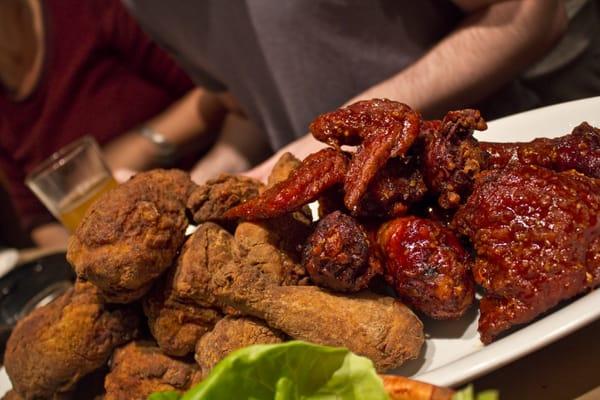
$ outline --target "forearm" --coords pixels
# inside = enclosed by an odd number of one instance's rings
[[[396,75],[370,88],[352,99],[349,104],[359,99],[388,98],[404,102],[428,116],[439,116],[446,110],[473,104],[491,94],[544,54],[560,35],[566,26],[566,17],[560,0],[525,0],[498,2],[473,11],[461,24],[458,28],[435,46],[419,60]]]
[[[213,94],[200,89],[195,89],[161,113],[141,125],[147,126],[162,134],[169,142],[180,148],[210,140],[208,133],[218,128],[226,113],[226,109],[223,103]],[[134,130],[125,133],[105,146],[104,151],[107,161],[112,170],[123,169],[142,170],[157,166],[160,149],[149,140],[140,135],[138,131]]]

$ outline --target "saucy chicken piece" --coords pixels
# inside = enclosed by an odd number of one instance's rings
[[[559,303],[600,284],[600,259],[596,254],[600,232],[600,181],[575,172],[555,172],[541,167],[513,164],[502,170],[487,171],[478,179],[473,193],[467,202],[457,213],[454,220],[456,227],[471,240],[478,255],[473,270],[475,281],[485,289],[485,294],[480,303],[479,329],[482,341],[487,344],[503,332],[516,325],[528,322]]]
[[[480,147],[490,155],[489,163],[491,168],[503,168],[512,160],[521,162],[523,164],[531,164],[558,171],[564,171],[572,169],[591,177],[600,178],[600,130],[591,126],[585,122],[573,129],[572,133],[564,136],[552,139],[544,138],[539,138],[530,142],[518,143],[494,143],[480,142]]]
[[[109,302],[126,303],[139,299],[150,289],[152,282],[172,264],[184,240],[184,235],[188,222],[185,211],[185,203],[194,186],[187,173],[177,170],[155,170],[137,174],[131,179],[105,194],[89,208],[75,233],[70,239],[68,247],[67,258],[80,279],[90,281],[100,289]]]
[[[395,219],[384,224],[378,232],[378,240],[385,262],[386,269],[385,276],[387,281],[407,303],[431,317],[437,319],[456,319],[463,315],[474,301],[474,282],[470,271],[472,263],[469,256],[453,232],[437,222],[412,216]]]
[[[111,370],[105,381],[106,394],[103,400],[146,400],[151,393],[158,392],[165,392],[169,391],[184,392],[201,379],[196,365],[172,358],[162,353],[160,349],[150,342],[133,342],[116,350],[111,361]]]
[[[77,283],[75,287],[47,305],[36,309],[18,323],[8,340],[4,360],[5,368],[14,388],[24,399],[57,398],[72,391],[79,380],[86,375],[105,365],[114,348],[131,340],[137,335],[138,315],[131,308],[114,308],[104,304],[98,290],[89,283]]]
[[[173,356],[184,356],[194,351],[195,345],[200,337],[212,329],[215,323],[222,318],[222,314],[215,308],[203,307],[193,303],[184,303],[177,300],[174,295],[172,285],[172,273],[164,281],[156,285],[143,300],[143,310],[148,319],[148,325],[153,336],[164,353]]]
[[[373,277],[382,273],[383,268],[366,230],[353,218],[339,211],[337,211],[320,220],[312,234],[308,239],[303,251],[303,265],[314,283],[325,288],[343,292],[355,292],[366,288]]]
[[[225,213],[225,218],[240,218],[249,220],[275,218],[297,210],[309,203],[318,199],[320,195],[333,186],[342,183],[346,174],[348,162],[346,155],[331,148],[326,148],[316,153],[309,155],[290,175],[286,180],[278,183],[268,189],[259,196],[249,200]]]
[[[338,148],[342,145],[358,146],[351,159],[344,181],[344,189],[345,193],[344,202],[348,210],[355,215],[358,211],[360,202],[370,184],[381,169],[389,159],[402,156],[407,152],[419,134],[421,119],[420,115],[405,104],[385,99],[372,99],[358,102],[331,112],[320,115],[310,124],[310,131],[316,139]]]
[[[233,351],[252,345],[259,344],[272,344],[281,343],[285,340],[285,335],[278,331],[271,328],[262,321],[249,317],[239,317],[227,316],[216,324],[213,330],[203,336],[198,342],[196,348],[195,359],[199,366],[203,377],[207,376],[215,365]]]
[[[448,112],[442,122],[431,121],[424,123],[421,135],[424,142],[421,169],[428,188],[438,196],[438,204],[445,209],[452,209],[457,207],[463,202],[471,191],[475,176],[481,171],[485,169],[487,164],[486,154],[479,146],[478,142],[473,136],[473,130],[485,130],[487,125],[477,110],[466,109]]]

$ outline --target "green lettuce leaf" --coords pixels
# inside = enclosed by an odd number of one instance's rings
[[[158,392],[151,394],[148,398],[148,400],[179,400],[182,395],[178,392],[171,391],[167,392]]]
[[[356,355],[346,349],[321,346],[299,341],[291,341],[282,344],[270,345],[256,345],[241,349],[231,354],[219,363],[205,380],[180,397],[151,397],[150,400],[183,400],[228,399],[279,400],[356,400],[361,399],[388,400],[382,381],[378,376],[370,360]]]

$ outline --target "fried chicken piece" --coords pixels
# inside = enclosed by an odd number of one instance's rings
[[[195,346],[200,337],[212,329],[215,323],[223,317],[217,309],[199,306],[193,303],[182,303],[175,298],[172,286],[173,282],[172,273],[167,279],[154,287],[149,294],[144,298],[143,305],[144,312],[148,319],[148,325],[153,336],[164,353],[173,356],[184,356],[194,351]]]
[[[422,323],[408,308],[395,299],[364,292],[349,296],[334,294],[313,286],[278,286],[252,287],[250,282],[240,278],[238,283],[247,282],[230,290],[224,289],[219,295],[222,301],[249,315],[265,320],[269,326],[281,330],[292,338],[329,346],[345,347],[357,354],[370,358],[379,372],[399,367],[407,360],[417,358],[424,340]]]
[[[317,285],[337,291],[346,292],[355,292],[366,288],[373,277],[382,274],[383,268],[366,229],[353,218],[339,211],[337,211],[320,220],[314,231],[307,241],[303,251],[303,266]]]
[[[77,283],[73,288],[49,304],[35,310],[19,322],[13,331],[8,341],[4,361],[7,373],[11,380],[14,389],[25,399],[59,397],[73,390],[76,384],[81,378],[104,365],[110,356],[114,348],[133,339],[137,335],[138,315],[130,308],[113,308],[104,304],[97,289],[88,283]]]
[[[214,329],[202,337],[198,342],[196,348],[195,359],[199,366],[203,377],[207,376],[216,364],[232,352],[238,349],[257,344],[272,344],[281,343],[285,340],[285,335],[278,331],[271,328],[262,321],[249,317],[237,317],[227,316],[221,320],[215,325]]]
[[[4,394],[4,395],[2,398],[2,400],[23,400],[23,397],[22,397],[13,389]]]
[[[286,180],[275,185],[268,189],[259,196],[249,200],[225,213],[225,218],[239,218],[250,220],[275,218],[297,210],[309,203],[318,199],[320,195],[333,186],[339,184],[343,181],[347,171],[347,157],[343,153],[331,148],[327,148],[310,155],[294,170]]]
[[[506,169],[488,171],[478,179],[473,193],[467,202],[456,214],[454,222],[458,229],[471,240],[478,255],[473,270],[474,278],[486,291],[480,305],[479,329],[482,341],[487,344],[500,334],[515,325],[526,323],[564,300],[600,284],[600,259],[597,254],[600,231],[600,181],[575,172],[555,172],[541,167],[510,164]]]
[[[477,110],[466,109],[448,112],[441,123],[431,122],[425,123],[421,135],[424,143],[421,168],[427,187],[438,196],[438,204],[445,209],[452,209],[458,207],[466,198],[471,191],[475,177],[478,173],[486,168],[487,162],[486,154],[479,146],[478,142],[473,136],[473,130],[483,130],[487,129],[486,123]]]
[[[139,299],[149,290],[153,281],[172,264],[176,255],[184,240],[184,233],[188,223],[185,212],[185,203],[194,186],[187,174],[178,170],[155,170],[135,175],[132,179],[104,195],[89,208],[74,235],[70,238],[67,255],[68,260],[74,268],[79,278],[90,281],[100,288],[109,302],[127,303]]]
[[[359,102],[319,116],[310,124],[310,131],[316,139],[338,148],[342,145],[359,145],[352,157],[344,181],[344,189],[345,193],[344,202],[347,208],[355,215],[358,211],[360,202],[370,184],[381,169],[389,159],[404,155],[411,146],[419,134],[421,119],[420,115],[405,104],[385,99],[374,99]]]
[[[187,203],[187,207],[191,210],[195,223],[211,222],[225,222],[224,213],[234,207],[258,195],[263,186],[261,182],[251,178],[235,175],[223,174],[217,178],[207,181],[206,184],[197,187],[190,196]]]
[[[200,226],[194,235],[199,234],[210,247],[192,246],[196,250],[200,249],[201,256],[194,256],[196,262],[187,264],[185,270],[176,271],[175,287],[177,291],[177,275],[186,277],[178,287],[189,290],[184,295],[200,297],[199,293],[210,296],[221,307],[229,306],[246,314],[265,320],[269,326],[280,330],[292,337],[325,345],[344,346],[357,353],[370,357],[380,369],[395,368],[408,359],[416,357],[423,342],[422,324],[408,308],[391,298],[365,294],[348,297],[335,295],[310,286],[282,286],[276,274],[268,272],[260,265],[250,265],[245,257],[241,257],[233,236],[215,224],[207,223]]]
[[[103,400],[146,400],[151,393],[158,392],[173,391],[184,392],[201,379],[196,365],[172,358],[162,353],[159,348],[149,342],[133,342],[115,351],[111,361],[111,371],[107,376],[105,382],[106,395]]]
[[[288,151],[281,156],[273,167],[268,178],[267,187],[272,187],[279,183],[284,181],[290,176],[292,172],[300,166],[303,163]]]
[[[368,188],[355,214],[361,216],[394,217],[405,215],[409,207],[421,201],[427,192],[427,188],[422,174],[418,166],[418,158],[414,156],[390,159],[371,183]]]
[[[441,319],[456,319],[463,315],[474,301],[474,285],[472,276],[470,271],[472,264],[468,254],[462,246],[454,233],[437,222],[411,216],[396,219],[388,222],[381,227],[378,233],[378,241],[384,256],[386,269],[385,277],[388,282],[406,302],[432,318]]]
[[[480,142],[480,147],[490,155],[490,168],[503,168],[512,160],[517,160],[524,164],[532,164],[557,171],[576,170],[585,175],[596,178],[600,178],[600,130],[584,122],[573,129],[572,133],[564,136],[552,139],[544,138],[539,138],[530,142],[520,143],[494,143]]]

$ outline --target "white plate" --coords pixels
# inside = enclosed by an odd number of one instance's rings
[[[487,346],[481,344],[477,330],[478,313],[474,309],[460,321],[424,321],[427,338],[425,348],[420,359],[407,364],[396,372],[442,386],[452,386],[464,383],[538,349],[570,333],[600,317],[600,290],[596,290],[563,307],[549,315]],[[491,122],[487,131],[477,135],[479,139],[489,141],[527,141],[537,137],[555,137],[568,133],[577,125],[583,121],[587,121],[594,126],[600,126],[600,97],[565,103],[518,114]],[[0,371],[0,396],[12,387],[3,367]]]
[[[477,330],[478,313],[474,310],[460,321],[424,321],[425,329],[428,336],[425,349],[421,358],[406,365],[396,372],[424,381],[443,386],[450,386],[462,384],[538,349],[574,331],[600,317],[600,290],[596,290],[578,299],[535,322],[487,346],[481,344]],[[586,121],[595,126],[600,126],[600,96],[547,107],[506,117],[489,123],[489,129],[476,135],[480,140],[491,141],[528,141],[537,137],[556,137],[568,133],[581,122]]]

